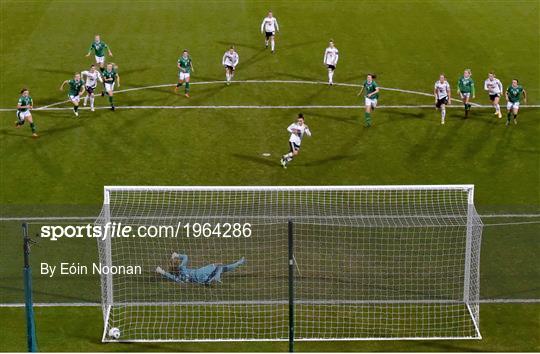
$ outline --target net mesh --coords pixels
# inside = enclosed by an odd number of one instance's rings
[[[104,326],[103,340],[148,341],[287,340],[289,323],[287,222],[292,219],[294,227],[294,274],[296,339],[315,340],[423,338],[479,338],[479,259],[482,224],[472,204],[472,188],[461,186],[409,186],[405,187],[282,187],[216,188],[111,187],[106,190],[106,202],[96,224],[119,223],[125,226],[168,229],[167,237],[142,237],[134,231],[132,237],[111,237],[98,241],[100,260],[103,265],[140,267],[140,274],[101,274]],[[222,265],[231,265],[244,258],[246,262],[221,275],[220,282],[179,279],[178,262],[173,253],[184,255],[189,259],[186,267],[208,276]],[[109,337],[108,330],[117,327],[122,335],[117,339]],[[156,272],[158,266],[174,277],[170,278]],[[224,235],[229,228],[230,238]]]

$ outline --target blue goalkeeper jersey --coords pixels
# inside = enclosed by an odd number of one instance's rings
[[[210,281],[216,273],[218,267],[214,264],[210,264],[199,268],[187,268],[188,259],[187,255],[180,254],[179,256],[181,263],[179,266],[179,281],[184,282],[188,282],[204,284]]]
[[[217,265],[211,264],[200,268],[192,269],[182,266],[180,268],[180,276],[182,279],[182,281],[197,283],[201,284],[206,283],[211,279],[213,274],[217,271]]]

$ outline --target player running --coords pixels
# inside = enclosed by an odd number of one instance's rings
[[[368,128],[372,126],[371,115],[372,111],[376,109],[380,89],[375,81],[376,75],[372,74],[368,74],[366,79],[363,84],[362,88],[358,94],[359,97],[365,90],[365,122],[364,126]]]
[[[102,74],[105,85],[106,94],[108,95],[108,99],[111,107],[110,109],[114,112],[115,108],[113,101],[113,93],[116,82],[120,88],[120,78],[117,72],[118,67],[113,63],[108,63],[106,69]]]
[[[239,56],[235,50],[234,46],[231,46],[224,54],[222,60],[222,64],[225,68],[226,74],[226,84],[229,86],[234,76],[235,68],[239,61]]]
[[[275,35],[276,31],[279,32],[279,26],[277,20],[273,15],[271,11],[269,11],[267,17],[264,18],[261,24],[261,33],[265,33],[265,48],[268,48],[269,41],[271,46],[271,52],[274,53],[275,51]]]
[[[189,54],[188,50],[184,50],[181,57],[178,60],[177,64],[179,71],[178,83],[175,88],[175,92],[178,92],[178,88],[182,86],[184,81],[186,82],[185,91],[185,97],[190,98],[189,92],[190,86],[190,73],[194,71],[192,60]]]
[[[94,100],[95,98],[94,91],[97,86],[98,79],[103,84],[103,80],[100,74],[96,69],[94,64],[92,64],[89,70],[81,71],[81,77],[82,77],[85,82],[85,89],[87,93],[83,100],[83,105],[86,106],[89,98],[90,100],[90,105],[91,111],[94,111]],[[85,76],[87,80],[84,80]]]
[[[500,80],[496,78],[494,73],[490,72],[487,78],[484,83],[484,88],[488,93],[493,106],[496,109],[494,114],[498,116],[498,118],[502,118],[502,116],[499,103],[500,97],[503,91],[503,86]]]
[[[445,106],[451,104],[451,91],[450,86],[446,79],[444,74],[441,74],[439,78],[435,83],[434,87],[435,105],[436,109],[441,110],[441,124],[444,126],[445,122],[446,111]]]
[[[156,267],[156,272],[167,279],[177,283],[195,283],[209,286],[213,282],[221,282],[221,275],[224,273],[233,271],[240,266],[246,263],[246,261],[244,257],[234,263],[226,265],[220,264],[211,264],[198,268],[187,268],[188,256],[184,254],[180,254],[173,252],[171,256],[171,262],[170,271],[167,272],[160,267]]]
[[[520,103],[521,97],[523,94],[523,99],[525,104],[527,102],[526,98],[527,95],[525,90],[519,83],[517,79],[513,79],[511,85],[507,89],[505,94],[507,102],[507,116],[506,127],[510,124],[511,117],[513,113],[513,120],[514,124],[517,124],[517,119]]]
[[[38,136],[36,132],[36,127],[31,114],[30,110],[33,109],[33,98],[29,95],[29,91],[27,88],[23,88],[20,92],[21,95],[18,100],[17,109],[17,120],[15,123],[16,128],[20,128],[27,120],[29,122],[32,133],[32,138],[37,138]]]
[[[105,68],[105,49],[107,49],[109,56],[113,57],[113,55],[110,49],[107,44],[101,41],[100,36],[101,35],[95,35],[95,38],[90,47],[86,56],[88,56],[87,57],[91,55],[92,51],[94,51],[96,64],[100,65],[100,71],[103,72]]]
[[[333,85],[333,77],[339,57],[339,52],[337,48],[335,47],[334,42],[333,40],[330,40],[328,49],[327,47],[324,54],[323,63],[327,66],[328,72],[328,83],[329,85]]]
[[[475,89],[474,82],[472,78],[472,74],[470,69],[465,69],[463,75],[459,78],[457,86],[457,92],[460,96],[464,104],[465,114],[464,118],[467,118],[472,105],[469,102],[472,95],[473,100],[475,97]]]
[[[73,79],[69,80],[65,80],[60,87],[61,92],[66,84],[70,85],[69,86],[68,96],[73,105],[73,110],[76,117],[80,116],[78,112],[79,106],[79,102],[82,95],[85,91],[84,82],[81,78],[80,73],[76,72]]]
[[[280,161],[283,168],[287,169],[287,165],[291,162],[294,157],[298,155],[300,148],[301,142],[305,135],[311,137],[311,132],[308,127],[304,122],[304,117],[302,113],[299,113],[296,122],[288,126],[287,131],[291,134],[289,140],[289,153],[283,155]]]

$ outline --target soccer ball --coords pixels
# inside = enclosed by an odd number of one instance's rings
[[[115,339],[119,339],[121,334],[119,329],[115,327],[114,327],[110,329],[108,333],[111,338]]]

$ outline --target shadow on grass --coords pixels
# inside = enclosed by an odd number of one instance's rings
[[[224,47],[223,53],[224,52],[229,49],[231,45],[238,49],[245,48],[254,49],[252,50],[261,51],[265,51],[264,47],[260,46],[256,46],[250,43],[250,44],[227,41],[219,40],[221,41],[215,41],[215,43],[225,46]]]
[[[318,166],[339,161],[351,160],[355,160],[361,155],[359,154],[348,155],[346,154],[342,154],[338,155],[330,156],[326,158],[308,162],[304,163],[298,163],[299,166],[305,166],[309,167],[314,166]]]
[[[34,286],[33,293],[35,301],[37,297],[46,296],[52,299],[56,302],[60,302],[68,300],[75,302],[93,302],[98,303],[99,300],[66,295],[65,293],[59,293],[44,291],[37,290]],[[23,299],[24,290],[22,286],[21,287],[5,286],[0,286],[3,294],[10,292],[21,294],[21,299]]]
[[[310,119],[310,117],[322,118],[323,119],[328,119],[340,122],[357,126],[358,125],[360,115],[356,114],[357,115],[351,115],[346,117],[334,115],[312,111],[306,111],[305,114],[307,119]]]
[[[243,160],[252,162],[271,167],[280,167],[279,162],[278,160],[272,159],[270,158],[272,157],[263,157],[251,155],[241,154],[235,153],[231,155],[236,158],[243,159]]]

